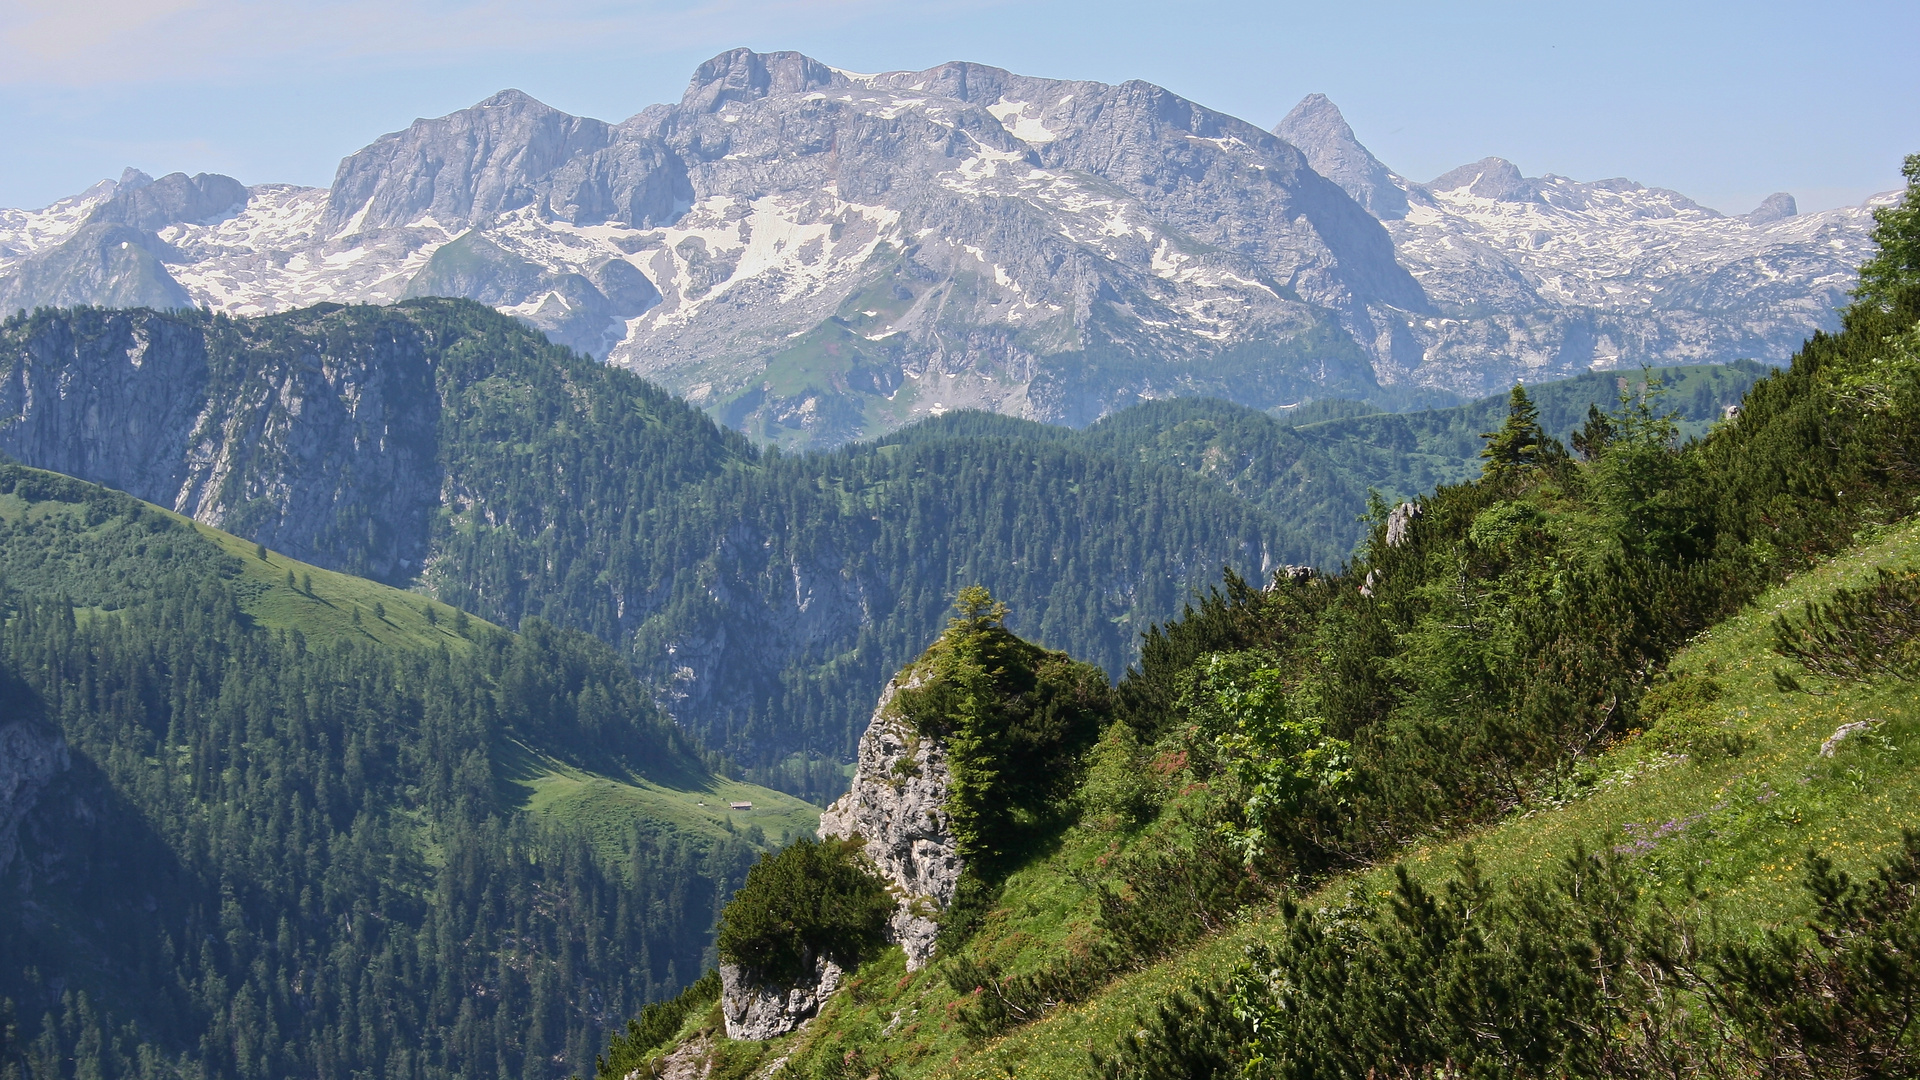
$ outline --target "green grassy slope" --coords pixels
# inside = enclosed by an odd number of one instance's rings
[[[1659,719],[1570,775],[1551,796],[1523,805],[1497,824],[1410,850],[1402,863],[1418,878],[1436,883],[1470,845],[1484,874],[1498,884],[1529,879],[1576,850],[1626,853],[1650,894],[1683,908],[1695,907],[1735,934],[1800,924],[1810,909],[1800,883],[1806,849],[1816,849],[1858,876],[1898,847],[1901,829],[1920,827],[1920,694],[1910,683],[1828,686],[1802,680],[1811,692],[1780,691],[1773,674],[1791,666],[1771,652],[1773,616],[1871,577],[1876,569],[1920,569],[1920,518],[1862,537],[1859,547],[1774,589],[1688,646],[1668,669],[1678,677],[1711,677],[1725,689],[1718,701]],[[820,1061],[860,1046],[870,1061],[879,1045],[899,1076],[1065,1078],[1089,1075],[1089,1050],[1110,1051],[1157,1004],[1196,982],[1215,979],[1241,961],[1246,946],[1279,933],[1278,912],[1266,906],[1244,911],[1194,948],[1120,978],[1086,1002],[1057,1008],[1038,1021],[987,1043],[969,1039],[956,1016],[964,1000],[946,985],[940,966],[909,975],[897,950],[864,969],[810,1027],[764,1048],[740,1044],[726,1048],[734,1059]],[[1097,872],[1123,845],[1119,835],[1084,826],[1072,829],[1050,855],[1014,875],[986,928],[963,955],[999,961],[1008,975],[1030,969],[1091,937],[1096,906],[1078,874]],[[1334,878],[1307,899],[1310,904],[1340,903],[1351,895],[1384,895],[1393,883],[1390,865]],[[1820,756],[1821,744],[1841,725],[1860,720],[1883,720],[1872,736],[1845,741],[1830,759]]]
[[[1834,688],[1820,696],[1776,690],[1772,674],[1788,665],[1770,652],[1772,615],[1869,577],[1876,568],[1920,568],[1920,522],[1909,521],[1850,553],[1767,594],[1741,614],[1704,634],[1673,663],[1671,671],[1714,675],[1726,693],[1694,720],[1748,742],[1739,755],[1698,762],[1656,728],[1597,758],[1557,799],[1522,807],[1508,821],[1409,853],[1404,864],[1419,878],[1436,882],[1454,869],[1458,856],[1471,844],[1484,874],[1500,884],[1529,878],[1574,851],[1627,847],[1667,829],[1650,850],[1634,856],[1648,889],[1677,904],[1687,904],[1687,876],[1707,893],[1703,906],[1735,930],[1799,925],[1810,906],[1799,884],[1804,853],[1812,847],[1859,875],[1898,846],[1901,828],[1920,827],[1920,697],[1908,684]],[[1089,1049],[1110,1049],[1144,1011],[1173,992],[1232,967],[1247,944],[1276,934],[1277,918],[1268,911],[1245,915],[1240,924],[1171,961],[1129,976],[1095,999],[927,1071],[933,1076],[1085,1076]],[[1337,902],[1351,892],[1377,896],[1392,887],[1390,866],[1332,881],[1318,892],[1320,902]],[[1821,743],[1841,725],[1866,718],[1884,720],[1875,740],[1855,740],[1829,759],[1820,758]]]
[[[244,612],[264,628],[297,631],[312,645],[357,638],[387,648],[468,650],[507,631],[427,596],[301,562],[151,504],[52,472],[0,464],[0,521],[9,529],[0,542],[0,580],[23,592],[67,596],[80,610],[111,611],[149,600],[167,572],[216,573],[235,585]],[[781,792],[713,774],[692,756],[651,763],[645,771],[608,775],[586,771],[519,742],[501,749],[508,802],[591,833],[610,854],[636,826],[656,835],[676,833],[699,843],[758,827],[762,846],[813,829],[819,809]],[[751,802],[752,811],[729,811],[732,802]]]

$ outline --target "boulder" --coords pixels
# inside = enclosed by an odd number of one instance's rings
[[[826,958],[816,958],[811,979],[792,986],[763,982],[750,970],[734,964],[722,963],[720,969],[722,980],[722,1010],[728,1038],[737,1040],[764,1041],[790,1032],[809,1020],[838,988],[846,972]]]

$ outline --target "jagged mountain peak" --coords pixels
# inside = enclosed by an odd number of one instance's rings
[[[153,180],[136,171],[140,182],[128,183],[124,177],[109,198],[97,205],[87,221],[116,223],[151,232],[182,223],[208,224],[240,212],[249,202],[249,190],[236,179],[223,175],[202,173],[190,177],[178,171]]]
[[[550,106],[531,95],[516,88],[507,88],[499,91],[471,107],[473,109],[528,109],[547,112],[560,113],[561,111]]]
[[[521,318],[563,343],[646,375],[764,440],[819,445],[882,434],[909,420],[967,406],[1081,424],[1143,398],[1211,392],[1256,407],[1334,396],[1379,397],[1423,388],[1471,394],[1601,366],[1783,356],[1811,330],[1829,325],[1871,228],[1864,209],[1794,217],[1786,200],[1728,219],[1675,193],[1626,181],[1524,176],[1510,161],[1489,157],[1422,186],[1397,175],[1365,148],[1331,98],[1309,94],[1270,132],[1141,80],[1114,84],[1041,78],[965,61],[871,74],[841,70],[800,53],[730,50],[699,65],[681,102],[649,106],[617,124],[566,114],[517,89],[383,136],[343,161],[329,191],[172,174],[157,181],[136,170],[42,211],[0,211],[0,303],[127,300],[257,314],[324,301],[388,302],[415,295],[461,295]]]
[[[611,126],[597,119],[577,117],[554,108],[521,91],[508,88],[469,108],[432,119],[417,119],[404,131],[389,133],[341,162],[328,200],[324,227],[331,236],[347,235],[375,228],[400,228],[424,225],[451,231],[534,202],[537,184],[580,154],[605,147]]]
[[[1406,193],[1397,177],[1360,143],[1338,107],[1323,93],[1308,94],[1271,131],[1302,151],[1313,170],[1332,180],[1377,218],[1392,220],[1405,217],[1408,207]]]

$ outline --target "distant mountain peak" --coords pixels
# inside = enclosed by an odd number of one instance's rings
[[[1313,93],[1304,98],[1271,131],[1302,151],[1313,170],[1333,181],[1377,218],[1395,220],[1405,217],[1408,209],[1407,195],[1392,172],[1359,142],[1338,107],[1325,94]]]
[[[1450,170],[1423,186],[1435,191],[1454,191],[1465,189],[1470,195],[1502,201],[1526,201],[1532,194],[1532,187],[1514,163],[1496,156],[1490,156],[1479,161]]]
[[[1786,192],[1776,192],[1767,197],[1756,209],[1744,216],[1744,220],[1753,225],[1764,225],[1797,216],[1797,204],[1793,196]]]
[[[532,96],[516,88],[505,88],[490,96],[477,104],[476,108],[522,107],[530,105],[545,108],[552,108]]]
[[[370,229],[434,225],[453,230],[536,201],[535,185],[582,153],[606,146],[610,126],[599,120],[572,116],[516,89],[505,89],[470,107],[437,118],[416,120],[403,131],[390,133],[342,161],[333,185],[325,222],[328,235],[347,235]]]
[[[210,222],[240,212],[250,200],[247,188],[237,180],[223,175],[203,173],[190,177],[180,172],[170,173],[156,180],[134,170],[127,170],[138,178],[130,183],[125,174],[111,197],[96,208],[89,217],[88,221],[124,224],[151,233],[172,224]]]

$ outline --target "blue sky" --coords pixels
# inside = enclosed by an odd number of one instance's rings
[[[402,0],[0,0],[0,206],[40,206],[132,164],[151,173],[221,171],[245,180],[328,185],[340,158],[418,116],[442,115],[511,85],[567,111],[618,121],[653,102],[677,99],[698,62],[726,48],[799,49],[837,67],[866,71],[924,68],[953,58],[980,61],[1035,75],[1117,81],[1139,77],[1268,128],[1306,93],[1324,92],[1340,105],[1364,142],[1393,169],[1419,180],[1493,153],[1513,160],[1528,175],[1554,172],[1585,180],[1619,176],[1676,189],[1725,212],[1745,212],[1774,190],[1793,191],[1805,211],[1847,204],[1897,185],[1900,156],[1920,150],[1920,2],[1743,3],[1630,2],[1546,3],[1161,3],[1067,0],[649,0],[645,2]]]

